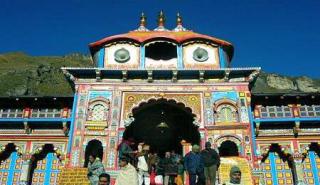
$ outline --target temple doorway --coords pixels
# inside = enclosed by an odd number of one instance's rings
[[[103,147],[101,141],[95,139],[90,141],[89,141],[86,147],[85,152],[85,158],[84,167],[87,167],[88,166],[89,158],[90,155],[93,155],[97,157],[102,161],[103,157]]]
[[[233,141],[227,140],[223,142],[222,142],[219,148],[219,155],[223,157],[238,156],[239,156],[239,153],[237,145]]]
[[[164,152],[173,150],[178,153],[182,154],[182,148],[181,141],[184,140],[189,143],[194,144],[199,144],[200,140],[200,136],[197,125],[193,124],[195,115],[192,114],[192,110],[181,103],[178,103],[173,100],[161,99],[157,100],[153,99],[145,103],[142,103],[139,107],[135,108],[132,112],[134,120],[129,126],[127,126],[123,136],[123,139],[133,138],[137,143],[143,142],[149,145],[151,152],[156,152],[160,155],[164,155]]]

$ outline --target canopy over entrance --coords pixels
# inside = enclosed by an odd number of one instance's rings
[[[180,143],[183,140],[190,143],[195,144],[199,144],[200,140],[200,135],[198,130],[198,126],[193,124],[194,116],[191,109],[186,107],[181,103],[177,103],[173,100],[162,99],[156,100],[153,99],[148,102],[142,104],[133,110],[133,116],[135,119],[126,129],[124,133],[124,139],[133,138],[138,142],[143,142],[150,145],[150,150],[162,154],[167,151],[171,151],[174,150],[178,153],[182,153],[182,147]]]

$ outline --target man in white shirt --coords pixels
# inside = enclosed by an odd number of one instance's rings
[[[120,164],[119,164],[121,168],[120,172],[117,177],[116,180],[115,185],[138,185],[138,176],[135,168],[128,162],[129,160],[129,159],[125,157],[121,157],[123,158],[120,158]]]
[[[139,185],[142,185],[144,182],[144,185],[149,185],[150,183],[150,177],[148,163],[148,146],[146,145],[144,145],[142,149],[142,151],[137,154],[138,161],[137,165],[138,173],[138,177]]]

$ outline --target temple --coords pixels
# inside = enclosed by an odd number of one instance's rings
[[[75,184],[88,184],[86,177],[86,169],[89,154],[96,152],[102,160],[107,172],[111,174],[113,184],[119,170],[117,146],[124,139],[133,138],[139,142],[144,142],[150,145],[150,149],[162,153],[173,150],[183,155],[189,151],[192,144],[199,144],[203,149],[205,141],[210,141],[222,158],[219,173],[219,183],[227,182],[231,165],[239,165],[244,175],[242,180],[246,185],[255,184],[277,185],[292,184],[320,184],[320,145],[320,93],[284,93],[252,94],[250,90],[260,71],[259,67],[232,68],[231,62],[233,57],[234,47],[230,42],[191,31],[183,26],[182,17],[178,14],[176,18],[176,27],[172,29],[165,28],[165,16],[161,11],[158,17],[158,26],[152,30],[147,28],[146,16],[142,14],[138,28],[125,34],[110,36],[89,44],[89,48],[95,68],[69,67],[61,68],[74,90],[74,97],[0,97],[0,184]]]

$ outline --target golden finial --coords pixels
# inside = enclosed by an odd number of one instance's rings
[[[165,17],[163,11],[161,10],[158,17],[158,26],[164,26],[165,22]]]
[[[175,28],[172,30],[178,32],[181,31],[189,31],[187,29],[182,26],[182,18],[180,14],[181,13],[177,13],[176,24],[177,24],[176,28]]]
[[[180,14],[181,13],[177,13],[177,20],[176,18],[177,25],[182,25],[182,18]]]
[[[140,18],[140,26],[141,26],[145,27],[146,25],[146,17],[144,13],[145,12],[142,12]]]

